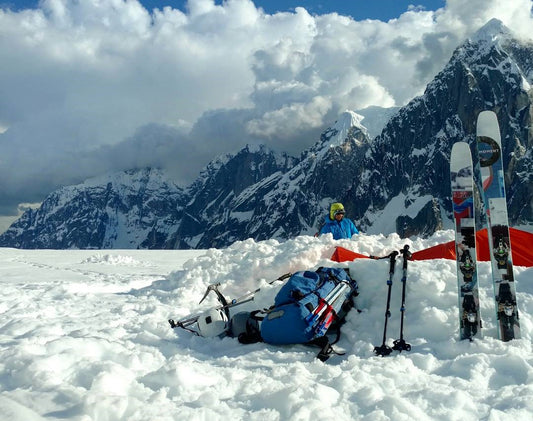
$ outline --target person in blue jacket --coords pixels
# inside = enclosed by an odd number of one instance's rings
[[[349,218],[345,218],[345,213],[344,206],[340,203],[332,203],[330,207],[330,212],[325,218],[325,225],[320,229],[320,234],[332,233],[334,240],[343,239],[350,239],[355,234],[359,234],[359,232],[355,225]]]

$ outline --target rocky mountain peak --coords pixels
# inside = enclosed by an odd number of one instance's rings
[[[476,43],[494,44],[508,41],[514,37],[511,31],[503,22],[496,18],[493,18],[480,28],[470,39],[471,42]]]

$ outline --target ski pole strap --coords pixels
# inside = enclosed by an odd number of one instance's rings
[[[177,322],[176,323],[173,319],[169,319],[168,321],[172,329],[179,327],[194,334],[198,336],[201,336],[198,334],[200,333],[195,330],[188,327],[189,325],[193,323],[193,322],[185,324],[184,323],[179,321]],[[196,317],[196,319],[195,322],[197,319]]]
[[[374,260],[378,260],[389,259],[390,261],[390,272],[388,273],[394,273],[394,267],[396,259],[397,255],[398,257],[399,252],[396,250],[385,256],[380,257],[371,255],[370,258]]]
[[[397,250],[393,251],[387,255],[383,256],[380,256],[370,255],[369,258],[375,260],[391,259],[392,257],[396,258],[396,257],[399,253]]]

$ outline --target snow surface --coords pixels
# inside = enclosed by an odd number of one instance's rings
[[[0,412],[2,420],[271,420],[489,420],[530,419],[533,412],[533,357],[531,344],[533,328],[533,268],[515,267],[523,339],[503,343],[497,339],[489,263],[479,263],[480,298],[485,337],[474,342],[458,341],[458,321],[456,271],[455,262],[443,259],[409,263],[405,338],[413,350],[382,358],[373,355],[373,347],[382,343],[388,261],[363,259],[341,265],[328,260],[337,244],[365,254],[384,255],[409,243],[412,252],[453,239],[452,231],[441,231],[429,239],[402,240],[396,235],[359,235],[350,240],[334,241],[329,235],[318,238],[303,236],[284,242],[247,240],[223,249],[184,251],[61,251],[0,249],[0,274],[2,281],[0,308]],[[170,329],[166,319],[187,316],[217,304],[213,295],[197,305],[209,284],[220,282],[223,293],[234,298],[261,287],[255,301],[236,309],[268,307],[280,285],[267,283],[287,272],[324,266],[348,266],[361,287],[357,303],[362,312],[351,311],[336,349],[347,352],[323,363],[315,358],[318,349],[301,345],[278,347],[261,343],[241,346],[235,338],[209,339]],[[399,337],[400,263],[393,285],[392,316],[389,320],[388,343]]]

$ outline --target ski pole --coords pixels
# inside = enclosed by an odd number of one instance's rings
[[[386,307],[384,328],[382,345],[374,347],[374,352],[376,355],[383,356],[389,355],[392,351],[390,347],[386,345],[387,322],[391,314],[390,311],[390,304],[392,284],[393,279],[396,260],[396,256],[399,254],[398,251],[394,251],[381,259],[389,258],[390,260],[389,279],[387,280],[388,290]]]
[[[409,251],[409,246],[405,245],[403,249],[399,251],[401,252],[403,259],[403,272],[401,281],[402,283],[402,301],[400,310],[401,314],[400,339],[393,341],[393,349],[401,352],[403,350],[410,351],[412,346],[404,341],[403,335],[404,321],[405,309],[406,291],[407,269],[407,263],[412,255]]]

